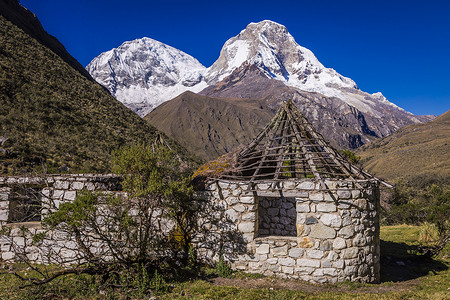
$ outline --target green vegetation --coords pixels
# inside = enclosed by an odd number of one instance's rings
[[[2,16],[0,16],[0,174],[15,174],[33,171],[53,173],[67,171],[74,172],[107,172],[111,171],[110,160],[112,151],[122,146],[154,141],[158,134],[157,130],[128,109],[115,99],[100,85],[89,80],[74,69],[53,52],[29,36]],[[181,148],[170,142],[173,149],[182,152]]]
[[[356,299],[449,299],[450,259],[427,259],[417,251],[419,234],[422,228],[418,226],[402,225],[398,226],[385,226],[381,228],[382,284],[339,283],[341,284],[319,286],[295,280],[286,280],[235,272],[225,278],[219,277],[216,269],[202,267],[194,276],[175,277],[171,274],[158,271],[151,273],[141,268],[135,273],[121,273],[117,278],[115,285],[104,286],[99,275],[69,275],[61,277],[43,286],[31,286],[24,288],[18,288],[25,283],[11,274],[0,274],[0,294],[3,299],[39,299],[43,298],[64,299],[146,299],[150,296],[155,296],[159,299]],[[17,264],[11,267],[5,266],[3,270],[12,268],[22,275],[26,273],[33,275],[33,271],[23,265]],[[405,262],[404,266],[397,262]]]
[[[423,190],[399,184],[395,188],[392,199],[386,204],[390,207],[383,210],[381,216],[381,222],[386,225],[401,224],[422,225],[418,240],[422,242],[423,250],[430,255],[438,255],[442,250],[447,249],[442,255],[449,255],[447,245],[450,240],[450,190],[449,186],[441,187],[436,185],[432,185]]]
[[[362,157],[358,156],[354,153],[349,150],[343,149],[345,150],[339,150],[338,152],[345,158],[352,163],[355,164],[359,163],[359,162],[361,158]]]
[[[96,283],[102,290],[117,286],[126,289],[137,289],[143,296],[149,290],[166,290],[164,279],[158,272],[170,273],[172,277],[181,274],[195,262],[195,254],[190,253],[190,245],[198,224],[199,202],[192,199],[193,189],[190,185],[191,171],[175,152],[164,146],[152,144],[152,145],[127,146],[113,153],[113,171],[123,176],[122,186],[128,197],[84,191],[78,195],[74,201],[62,203],[59,208],[42,219],[43,231],[33,236],[34,244],[39,247],[47,247],[43,241],[51,239],[54,231],[63,232],[65,241],[70,240],[77,244],[71,251],[81,260],[74,266],[74,259],[58,252],[50,251],[45,258],[59,265],[52,267],[27,265],[33,270],[34,274],[21,275],[24,280],[40,285],[71,274],[89,274],[100,280]],[[29,232],[24,228],[24,235]]]

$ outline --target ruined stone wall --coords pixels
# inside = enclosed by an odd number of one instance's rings
[[[110,174],[101,175],[95,174],[72,174],[68,175],[28,176],[30,177],[16,176],[0,177],[0,228],[8,229],[10,231],[8,235],[0,236],[0,258],[5,261],[10,261],[17,260],[16,254],[21,253],[33,262],[58,263],[57,261],[45,261],[45,257],[56,256],[66,259],[72,258],[76,259],[77,245],[75,242],[68,239],[63,232],[52,232],[43,242],[40,248],[33,245],[32,237],[34,234],[43,232],[40,222],[14,222],[10,216],[11,203],[16,195],[22,191],[31,187],[36,191],[36,196],[42,204],[40,211],[42,217],[49,213],[50,210],[58,208],[61,203],[75,200],[76,194],[83,190],[98,191],[106,191],[112,193],[121,193],[121,179],[118,175]],[[48,255],[57,253],[59,255]]]
[[[219,252],[229,261],[234,269],[288,278],[297,278],[318,283],[329,283],[342,282],[346,280],[362,282],[379,282],[379,259],[380,255],[378,209],[379,205],[378,186],[377,182],[365,181],[356,182],[333,180],[327,180],[326,185],[330,191],[321,191],[318,183],[311,180],[285,181],[273,189],[270,182],[257,184],[252,191],[247,190],[248,183],[239,183],[227,181],[220,181],[209,184],[199,196],[216,204],[224,211],[224,215],[228,221],[228,231],[236,230],[231,239],[220,242],[221,249],[205,249],[204,256],[216,261]],[[284,224],[293,220],[289,217],[281,222],[280,211],[288,215],[289,198],[295,199],[295,224]],[[266,230],[271,221],[278,230]],[[288,236],[294,225],[296,229],[295,236]],[[279,228],[282,223],[287,229]],[[277,205],[281,205],[276,212]],[[235,244],[241,244],[240,248]]]

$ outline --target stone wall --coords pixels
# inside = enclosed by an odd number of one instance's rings
[[[278,236],[297,236],[296,221],[296,198],[272,197],[258,197],[257,201],[258,205],[258,227],[257,231],[259,236],[277,235]]]
[[[10,217],[11,204],[17,193],[32,187],[42,206],[40,212],[43,217],[51,211],[58,208],[61,203],[75,200],[76,194],[83,190],[98,191],[106,191],[110,193],[121,193],[121,180],[120,176],[112,174],[98,175],[100,174],[71,174],[68,175],[28,176],[30,177],[16,176],[0,177],[0,228],[4,227],[10,231],[8,235],[0,236],[0,248],[1,254],[0,258],[5,261],[11,261],[16,259],[16,254],[21,253],[34,262],[59,263],[56,261],[45,261],[45,257],[59,257],[68,259],[72,258],[76,259],[77,245],[75,242],[68,239],[63,232],[57,232],[47,233],[46,238],[40,248],[33,245],[32,237],[34,234],[43,232],[40,222],[14,222]],[[59,255],[48,255],[53,253]]]
[[[362,282],[379,282],[379,262],[380,252],[378,211],[379,205],[378,182],[362,181],[357,182],[333,180],[325,181],[329,191],[321,191],[318,182],[309,179],[301,181],[286,181],[272,189],[271,183],[258,183],[252,191],[247,190],[248,183],[239,183],[228,181],[219,181],[209,184],[199,196],[217,204],[223,211],[231,226],[239,233],[238,238],[234,235],[234,240],[223,241],[220,249],[205,249],[204,254],[212,260],[217,260],[219,251],[229,261],[234,269],[280,277],[297,278],[318,283],[329,283],[342,282],[346,280]],[[290,217],[281,222],[280,211],[284,210],[283,215],[291,202],[285,199],[295,199],[295,237],[279,235],[289,235],[294,224],[285,224],[285,230],[278,227],[288,221],[294,221]],[[237,248],[233,243],[244,244],[245,251],[238,253],[228,250]],[[267,222],[272,222],[279,231],[272,230],[267,233]],[[271,218],[260,220],[266,214]],[[280,205],[277,212],[273,209],[276,205]]]

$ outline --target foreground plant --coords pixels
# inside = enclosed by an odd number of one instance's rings
[[[23,228],[22,234],[26,240],[32,240],[33,245],[39,250],[39,260],[45,265],[34,265],[26,247],[16,247],[16,258],[25,263],[33,272],[25,274],[16,272],[16,276],[33,285],[42,285],[67,274],[94,274],[99,281],[99,286],[108,287],[134,287],[142,291],[162,288],[164,281],[158,272],[166,270],[177,270],[192,262],[193,254],[189,252],[192,240],[198,227],[199,208],[200,202],[193,200],[193,189],[190,185],[190,170],[174,151],[162,145],[140,145],[121,149],[113,154],[113,171],[123,176],[123,192],[106,194],[87,191],[79,193],[74,201],[62,203],[57,207],[46,202],[43,207],[49,208],[49,212],[42,220],[42,230],[33,231]]]

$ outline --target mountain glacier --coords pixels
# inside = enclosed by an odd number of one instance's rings
[[[103,53],[97,57],[86,67],[90,74],[119,100],[142,116],[163,102],[171,99],[185,91],[199,92],[209,86],[217,84],[245,65],[254,65],[268,78],[280,81],[285,85],[301,90],[339,99],[365,113],[381,119],[387,112],[392,111],[396,114],[400,114],[414,123],[421,121],[419,117],[405,111],[389,101],[380,93],[369,94],[359,90],[355,82],[351,79],[341,75],[333,69],[324,67],[310,50],[299,45],[284,26],[272,21],[267,20],[256,23],[251,23],[236,36],[229,39],[224,45],[216,62],[207,69],[194,58],[181,51],[157,41],[148,38],[144,38],[124,43],[119,47]]]

